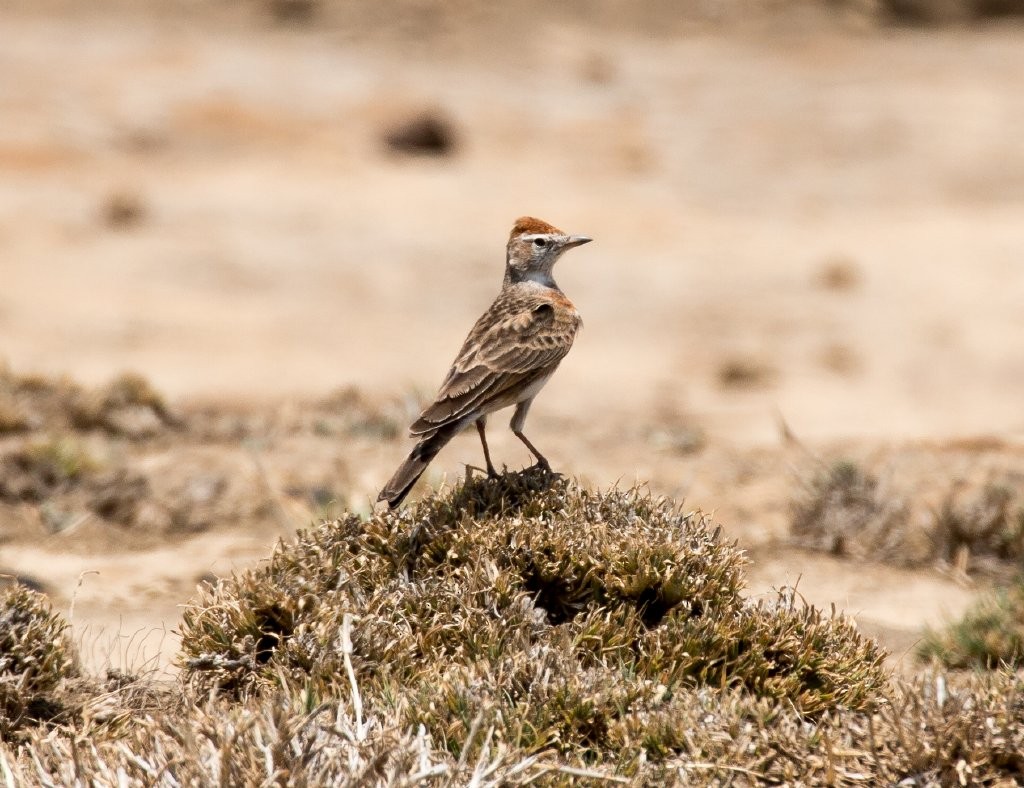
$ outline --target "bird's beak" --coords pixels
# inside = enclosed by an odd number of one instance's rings
[[[591,242],[592,238],[586,236],[577,235],[573,236],[568,236],[562,245],[564,249],[571,248]]]

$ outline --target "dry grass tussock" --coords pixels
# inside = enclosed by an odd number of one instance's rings
[[[59,719],[66,711],[58,690],[64,682],[74,679],[78,674],[77,659],[66,632],[68,625],[60,615],[51,610],[44,595],[14,584],[0,593],[0,738],[9,738],[23,725]]]
[[[0,747],[0,772],[19,783],[416,785],[579,784],[580,779],[635,784],[891,784],[909,778],[916,784],[995,783],[1024,776],[1024,695],[1012,673],[985,674],[950,688],[940,676],[894,687],[883,674],[880,651],[847,620],[808,607],[790,595],[755,604],[741,596],[743,556],[704,519],[636,489],[601,493],[527,471],[494,481],[474,479],[399,512],[327,522],[280,546],[264,565],[201,592],[183,620],[182,684],[168,688],[123,676],[80,680],[73,671],[57,671],[55,693],[67,695],[66,714],[50,720],[22,717]],[[12,681],[30,668],[12,664],[2,679]],[[60,622],[40,603],[38,620]],[[17,632],[36,623],[13,618]]]
[[[793,503],[791,513],[791,535],[799,545],[840,556],[875,560],[902,566],[923,566],[934,564],[953,566],[961,572],[980,573],[992,576],[1005,576],[1008,569],[1015,570],[1024,555],[1024,490],[1019,473],[1009,472],[991,476],[981,483],[951,482],[937,507],[915,500],[854,462],[843,459],[811,476]]]
[[[217,405],[170,406],[146,379],[129,372],[93,389],[66,379],[16,374],[0,364],[0,532],[11,538],[38,538],[40,531],[68,535],[77,530],[82,543],[96,544],[105,539],[137,547],[162,542],[167,537],[241,525],[249,529],[282,527],[282,497],[311,513],[335,511],[334,504],[356,496],[351,488],[359,466],[336,447],[342,442],[363,447],[394,439],[408,420],[408,404],[397,400],[374,400],[353,389],[343,389],[301,407],[285,400],[272,407],[246,408]],[[308,458],[320,450],[315,462]]]

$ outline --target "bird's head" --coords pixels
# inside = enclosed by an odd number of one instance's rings
[[[511,232],[507,247],[506,282],[513,283],[531,280],[551,287],[555,286],[551,271],[555,263],[567,249],[590,242],[591,238],[584,236],[570,236],[544,221],[531,217],[521,217],[516,222]]]

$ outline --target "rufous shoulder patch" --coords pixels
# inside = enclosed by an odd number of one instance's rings
[[[510,239],[523,234],[549,233],[554,234],[564,234],[562,231],[550,224],[534,217],[525,216],[517,219],[511,232]]]

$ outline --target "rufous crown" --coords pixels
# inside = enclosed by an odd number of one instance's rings
[[[562,231],[550,224],[534,217],[525,216],[517,219],[511,232],[510,239],[511,240],[520,235],[527,234],[556,234],[563,235]]]

